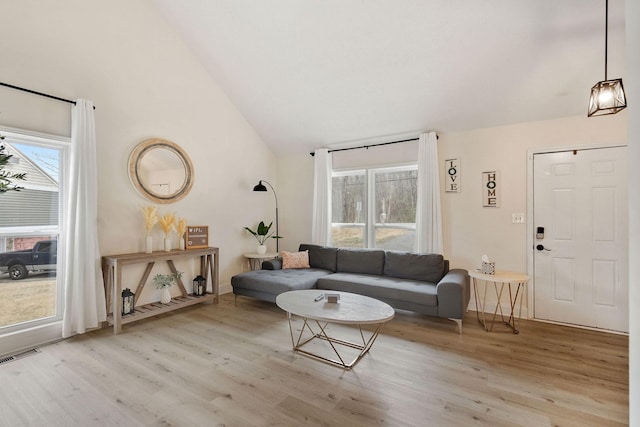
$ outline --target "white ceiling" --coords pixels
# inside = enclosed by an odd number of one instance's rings
[[[152,0],[276,155],[299,154],[320,147],[390,135],[405,135],[431,129],[441,133],[586,114],[589,90],[598,81],[604,79],[604,0],[222,0]],[[625,77],[624,0],[609,1],[609,78]]]

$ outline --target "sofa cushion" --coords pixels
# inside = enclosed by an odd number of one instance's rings
[[[445,265],[443,256],[438,254],[419,254],[404,252],[387,251],[384,266],[384,275],[398,278],[438,283],[445,273]]]
[[[332,290],[337,290],[359,294],[388,301],[392,301],[409,302],[415,304],[437,307],[438,303],[436,285],[432,283],[374,275],[342,273],[336,273],[318,278],[317,286],[319,289]]]
[[[234,288],[240,288],[261,291],[266,291],[272,294],[279,294],[290,290],[311,289],[316,288],[317,278],[330,274],[331,272],[326,270],[312,269],[288,269],[286,270],[259,270],[246,272],[236,275],[231,278],[231,283]]]
[[[308,251],[292,252],[282,251],[282,269],[293,269],[310,268],[309,259],[309,255]]]
[[[337,272],[356,273],[378,275],[382,275],[383,273],[385,257],[385,252],[382,250],[360,249],[344,249],[340,248],[337,252]]]
[[[300,251],[309,250],[309,261],[311,268],[325,269],[334,272],[336,271],[336,264],[337,248],[333,247],[327,247],[316,245],[306,244],[302,244],[298,247]]]

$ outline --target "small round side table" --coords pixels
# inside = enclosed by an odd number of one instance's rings
[[[261,265],[264,260],[272,259],[277,257],[279,253],[266,253],[262,254],[256,253],[246,253],[242,255],[248,260],[250,270],[257,270],[261,268]]]
[[[468,273],[473,280],[474,294],[475,298],[477,318],[480,324],[489,332],[492,330],[499,310],[502,321],[512,328],[514,334],[518,334],[519,330],[516,323],[515,310],[515,306],[519,295],[520,297],[520,303],[518,315],[518,321],[521,317],[522,301],[523,298],[521,294],[524,293],[529,276],[521,273],[506,271],[496,271],[495,274],[484,274],[478,271],[472,270]],[[497,298],[496,306],[490,324],[485,318],[485,308],[488,286],[492,282]],[[505,321],[500,302],[505,285],[508,287],[510,311],[509,319]],[[480,295],[477,280],[485,281],[485,285],[482,300],[480,300]]]

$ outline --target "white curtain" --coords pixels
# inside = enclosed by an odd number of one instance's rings
[[[416,228],[415,251],[419,253],[443,254],[442,231],[442,224],[438,160],[437,149],[437,137],[435,132],[422,133],[419,138],[418,163],[417,203],[416,216]]]
[[[314,191],[312,225],[312,243],[320,245],[331,245],[331,204],[332,192],[331,188],[332,178],[332,159],[328,149],[319,149],[315,151],[314,160]]]
[[[99,323],[106,320],[105,296],[101,271],[101,260],[98,243],[97,214],[97,166],[94,112],[92,102],[80,99],[72,109],[71,149],[65,201],[65,237],[63,246],[64,256],[64,275],[65,307],[63,317],[63,338],[85,332],[89,329],[98,327]]]

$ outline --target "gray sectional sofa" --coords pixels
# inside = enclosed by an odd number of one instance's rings
[[[385,302],[397,309],[407,310],[427,315],[451,319],[458,324],[459,332],[462,333],[462,319],[466,311],[470,296],[470,287],[468,271],[460,269],[449,269],[449,263],[442,255],[387,251],[376,249],[349,249],[302,244],[298,250],[309,252],[309,268],[297,269],[283,269],[280,258],[263,262],[261,270],[241,273],[232,277],[231,282],[234,294],[274,302],[279,294],[290,290],[317,289],[351,292],[375,298]]]

